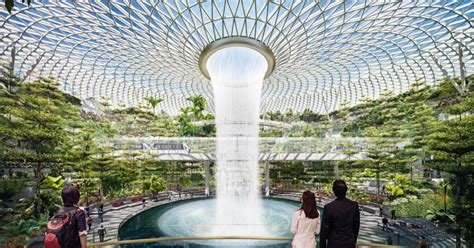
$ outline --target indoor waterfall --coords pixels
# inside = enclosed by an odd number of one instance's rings
[[[262,210],[259,189],[258,142],[259,114],[262,82],[267,70],[268,64],[263,55],[253,49],[235,46],[222,49],[216,52],[209,58],[207,65],[213,86],[216,112],[217,146],[216,151],[217,162],[216,181],[217,207],[217,226],[215,233],[221,235],[261,235],[266,233],[263,223]]]

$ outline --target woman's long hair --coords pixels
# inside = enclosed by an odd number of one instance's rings
[[[301,210],[303,210],[307,218],[314,219],[319,217],[319,213],[317,209],[315,194],[313,192],[309,191],[305,191],[302,195],[302,205],[300,209]]]

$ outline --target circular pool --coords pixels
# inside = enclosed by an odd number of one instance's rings
[[[118,236],[120,240],[125,240],[164,237],[203,236],[222,236],[223,230],[226,236],[240,235],[231,233],[233,229],[241,229],[255,230],[255,232],[251,231],[245,236],[268,236],[291,237],[290,226],[292,214],[299,208],[299,202],[289,200],[264,198],[262,202],[264,213],[263,223],[237,227],[225,226],[216,223],[215,219],[216,207],[216,198],[209,199],[195,199],[170,203],[158,206],[138,214],[128,220],[120,227]],[[201,240],[190,240],[188,241],[167,241],[154,244],[129,245],[125,247],[237,247],[288,247],[291,241],[265,241],[243,240],[221,240],[217,241]]]

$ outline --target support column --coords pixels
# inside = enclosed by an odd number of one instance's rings
[[[204,166],[205,176],[205,195],[208,196],[210,195],[209,183],[210,173],[210,161],[206,161],[204,162],[205,168]]]
[[[465,76],[465,65],[463,61],[463,52],[461,43],[459,43],[458,53],[459,57],[460,72],[461,84],[461,88],[465,91],[463,92],[468,92],[467,84]]]
[[[434,57],[433,58],[433,59],[435,63],[442,72],[444,77],[446,77],[461,96],[464,96],[465,92],[464,91],[461,87],[461,86],[456,83],[449,75],[447,71],[443,68],[439,61]],[[462,57],[461,58],[462,60]]]
[[[270,189],[269,168],[269,161],[267,161],[269,160],[265,161],[265,194],[266,196],[270,196]]]

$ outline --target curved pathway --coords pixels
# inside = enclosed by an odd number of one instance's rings
[[[387,237],[391,236],[394,244],[399,244],[410,247],[419,247],[415,241],[422,235],[427,237],[434,236],[438,236],[437,240],[433,240],[430,247],[454,247],[454,241],[452,237],[448,235],[440,228],[435,227],[429,222],[421,220],[416,220],[427,226],[427,228],[421,229],[416,229],[404,227],[390,227],[391,231],[389,232],[382,231],[381,224],[381,219],[378,215],[363,211],[361,215],[361,227],[358,241],[362,243],[381,243],[383,244],[387,242]],[[113,207],[107,204],[104,208],[103,222],[101,223],[97,216],[97,208],[91,209],[94,222],[92,228],[93,232],[89,231],[88,242],[99,242],[98,235],[96,229],[102,225],[106,228],[107,232],[105,237],[105,241],[116,241],[118,237],[118,231],[121,224],[125,220],[143,211],[166,203],[179,201],[192,198],[190,197],[184,197],[180,200],[177,195],[173,195],[172,200],[162,200],[157,202],[149,201],[148,198],[144,208],[141,202],[131,203],[118,207]],[[295,200],[295,196],[291,195],[278,195],[274,197]],[[320,201],[317,205],[323,206],[332,199],[327,198]],[[412,223],[414,219],[402,219],[400,220]],[[194,196],[193,198],[205,197],[203,196]]]

